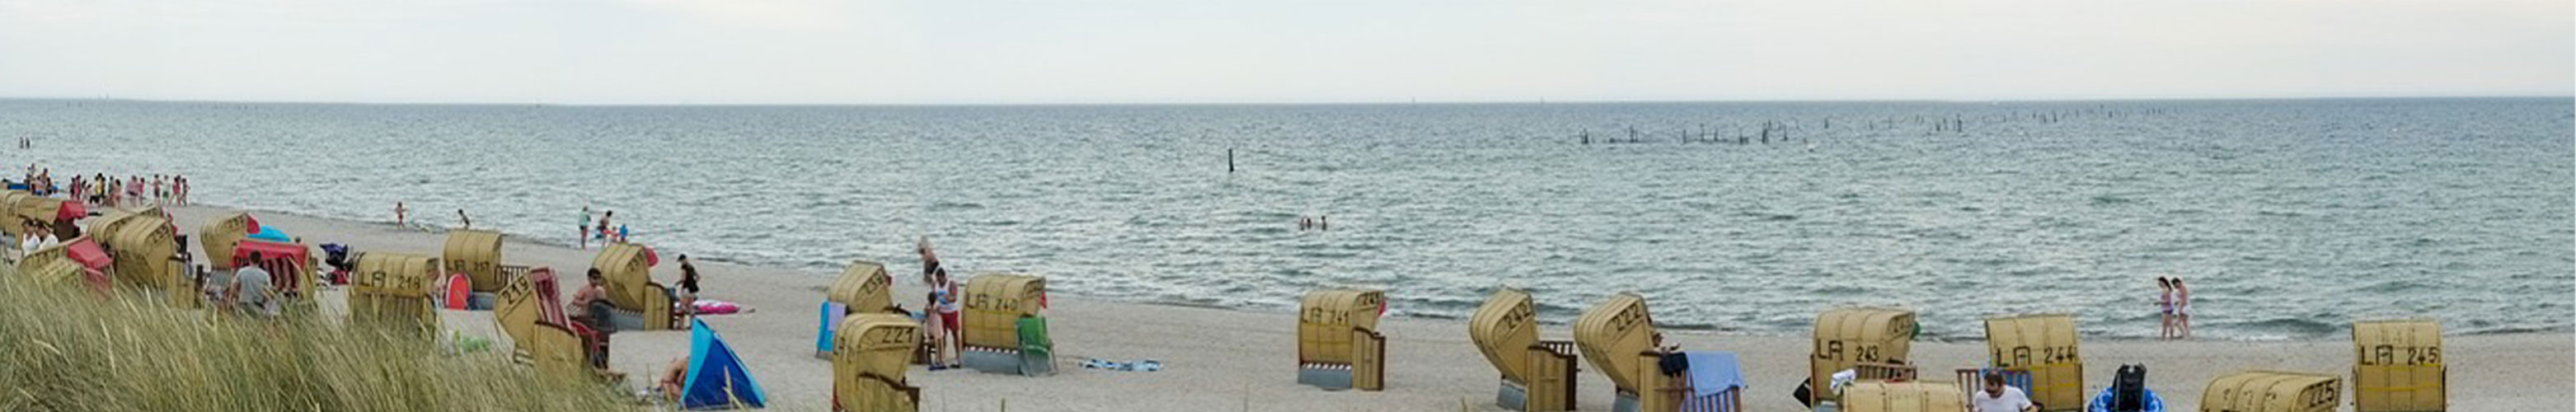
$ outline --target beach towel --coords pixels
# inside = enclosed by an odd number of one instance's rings
[[[1735,352],[1715,351],[1695,351],[1684,353],[1688,360],[1690,377],[1694,390],[1693,397],[1708,396],[1744,385],[1737,356]]]
[[[1082,363],[1083,367],[1091,369],[1099,369],[1121,371],[1135,371],[1148,372],[1159,371],[1162,366],[1158,361],[1149,359],[1130,363],[1125,363],[1092,358]]]
[[[738,401],[741,406],[753,408],[765,408],[765,394],[753,378],[749,376],[737,354],[704,321],[692,319],[691,355],[680,399],[682,409],[716,409],[734,407]]]

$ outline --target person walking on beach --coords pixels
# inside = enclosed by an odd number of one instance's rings
[[[2169,278],[2160,276],[2155,279],[2160,289],[2157,304],[2161,321],[2161,325],[2159,337],[2163,339],[2170,339],[2176,336],[2176,318],[2174,308],[2174,291],[2172,282]]]
[[[472,226],[472,222],[470,218],[462,208],[456,210],[457,215],[459,216],[462,228],[471,230]]]
[[[2191,300],[2191,295],[2188,288],[2180,277],[2171,277],[2171,282],[2174,289],[2174,316],[2177,327],[2178,337],[2182,339],[2190,339],[2192,332],[2191,321],[2189,309]]]
[[[404,203],[400,201],[397,201],[394,210],[397,217],[397,227],[409,227],[407,220],[407,214],[408,210]]]
[[[684,316],[693,316],[695,312],[695,303],[700,292],[700,273],[686,254],[682,254],[676,257],[683,275],[678,282],[680,292],[676,300],[681,303]]]

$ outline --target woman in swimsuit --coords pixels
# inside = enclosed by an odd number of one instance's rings
[[[2156,280],[2160,288],[2158,300],[2158,310],[2161,320],[2160,339],[2169,339],[2175,336],[2175,321],[2173,301],[2173,285],[2167,277],[2158,277]]]

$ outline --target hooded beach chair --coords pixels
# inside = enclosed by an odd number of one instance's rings
[[[1302,299],[1297,334],[1298,371],[1297,382],[1330,390],[1356,389],[1370,391],[1383,390],[1385,337],[1376,331],[1376,325],[1385,303],[1383,292],[1377,290],[1329,289],[1308,292]]]
[[[2406,412],[2447,410],[2447,371],[2441,358],[2442,335],[2440,321],[2431,318],[2356,321],[2351,328],[2356,356],[2353,372],[2355,410],[2359,412]]]
[[[1741,410],[1731,403],[1739,398],[1740,384],[1732,384],[1730,388],[1714,388],[1704,397],[1692,386],[1687,372],[1669,376],[1661,368],[1665,354],[1653,346],[1655,329],[1643,298],[1633,293],[1622,292],[1588,309],[1579,317],[1575,326],[1575,341],[1584,358],[1611,380],[1616,388],[1612,412],[1670,412],[1685,411],[1685,405],[1697,405],[1727,411]]]
[[[1819,405],[1834,403],[1832,375],[1847,369],[1856,372],[1856,381],[1915,381],[1916,369],[1904,362],[1908,358],[1911,342],[1917,331],[1914,313],[1904,309],[1856,307],[1833,309],[1820,313],[1813,334],[1813,351],[1809,357],[1811,375],[1806,383]]]
[[[2023,389],[2030,399],[2049,411],[2074,411],[2083,409],[2085,401],[2082,361],[2078,353],[2078,333],[2073,316],[2068,314],[2037,314],[1988,318],[1985,322],[1990,360],[1986,368],[1959,370],[1963,391],[1972,391],[1983,382],[1969,379],[1971,374],[2003,373],[2012,386]]]
[[[729,409],[737,407],[765,408],[765,395],[757,383],[747,372],[741,359],[715,331],[700,320],[691,319],[691,350],[679,400],[680,407],[688,410]]]
[[[111,270],[112,261],[95,242],[85,236],[54,246],[31,252],[17,262],[15,269],[20,275],[36,280],[36,284],[65,285],[80,285],[103,296],[112,286],[112,281],[106,271]]]
[[[148,211],[129,214],[93,227],[92,232],[99,235],[116,263],[112,271],[117,283],[139,288],[145,295],[166,294],[174,308],[192,309],[202,307],[201,285],[187,262],[178,255],[180,246],[176,227],[156,211]]]
[[[2199,407],[2202,411],[2289,412],[2334,412],[2339,407],[2342,390],[2340,378],[2330,375],[2299,372],[2265,371],[2246,371],[2214,378],[2202,392]]]
[[[963,348],[960,358],[964,366],[985,372],[1037,376],[1054,374],[1052,343],[1045,332],[1046,324],[1043,315],[1045,284],[1043,278],[1028,275],[988,273],[975,276],[964,285],[964,306],[961,316]]]
[[[1575,376],[1579,371],[1575,343],[1571,341],[1543,341],[1539,339],[1540,324],[1535,316],[1533,298],[1522,290],[1505,288],[1496,292],[1471,316],[1469,334],[1472,341],[1502,375],[1495,403],[1505,408],[1529,412],[1573,410],[1576,389]]]
[[[667,330],[677,326],[670,287],[651,281],[650,270],[655,262],[651,250],[635,243],[620,242],[606,245],[594,259],[592,268],[600,270],[606,283],[607,298],[612,308],[609,318],[610,324],[617,330]]]
[[[817,328],[817,357],[830,359],[834,345],[836,329],[843,318],[850,314],[869,313],[899,313],[892,303],[891,290],[892,279],[882,263],[868,261],[852,261],[828,288],[826,298],[819,310],[819,322]]]
[[[250,234],[260,231],[259,223],[250,214],[237,212],[225,216],[201,228],[198,239],[202,244],[201,250],[209,257],[226,257],[233,256],[233,248]],[[230,259],[207,259],[210,270],[221,272],[230,271],[235,267]]]
[[[443,272],[440,260],[432,257],[380,252],[365,252],[358,257],[356,280],[347,300],[349,317],[353,324],[371,325],[426,337],[439,328],[440,320],[433,304],[433,285],[438,274]]]
[[[560,302],[557,276],[548,268],[534,268],[522,276],[513,277],[498,291],[493,314],[498,326],[513,343],[513,359],[522,364],[532,365],[542,373],[569,376],[603,377],[593,359],[604,361],[608,349],[607,340],[586,326],[570,321]]]
[[[1970,412],[1964,396],[1955,385],[1947,383],[1916,382],[1866,381],[1850,383],[1845,389],[1839,406],[1842,412]]]
[[[879,313],[858,313],[850,316],[837,325],[832,355],[833,391],[833,412],[912,412],[918,410],[921,389],[908,384],[905,375],[914,351],[921,339],[920,325],[907,316]]]
[[[316,308],[315,298],[319,278],[310,253],[311,249],[301,243],[283,243],[244,239],[236,243],[232,255],[225,258],[232,261],[235,268],[257,266],[272,274],[272,292],[282,299],[285,307],[303,311]],[[255,261],[250,258],[253,253],[260,254],[260,259]]]
[[[497,291],[509,284],[512,271],[506,270],[502,262],[503,235],[493,231],[460,229],[448,231],[441,256],[451,273],[463,273],[468,279],[469,290],[464,307],[470,310],[492,310],[497,300]]]

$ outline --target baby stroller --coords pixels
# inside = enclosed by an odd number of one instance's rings
[[[354,268],[355,262],[351,261],[351,251],[347,246],[335,243],[326,243],[319,247],[326,253],[324,263],[334,268],[326,274],[326,282],[335,285],[347,285],[350,279],[349,274]]]

